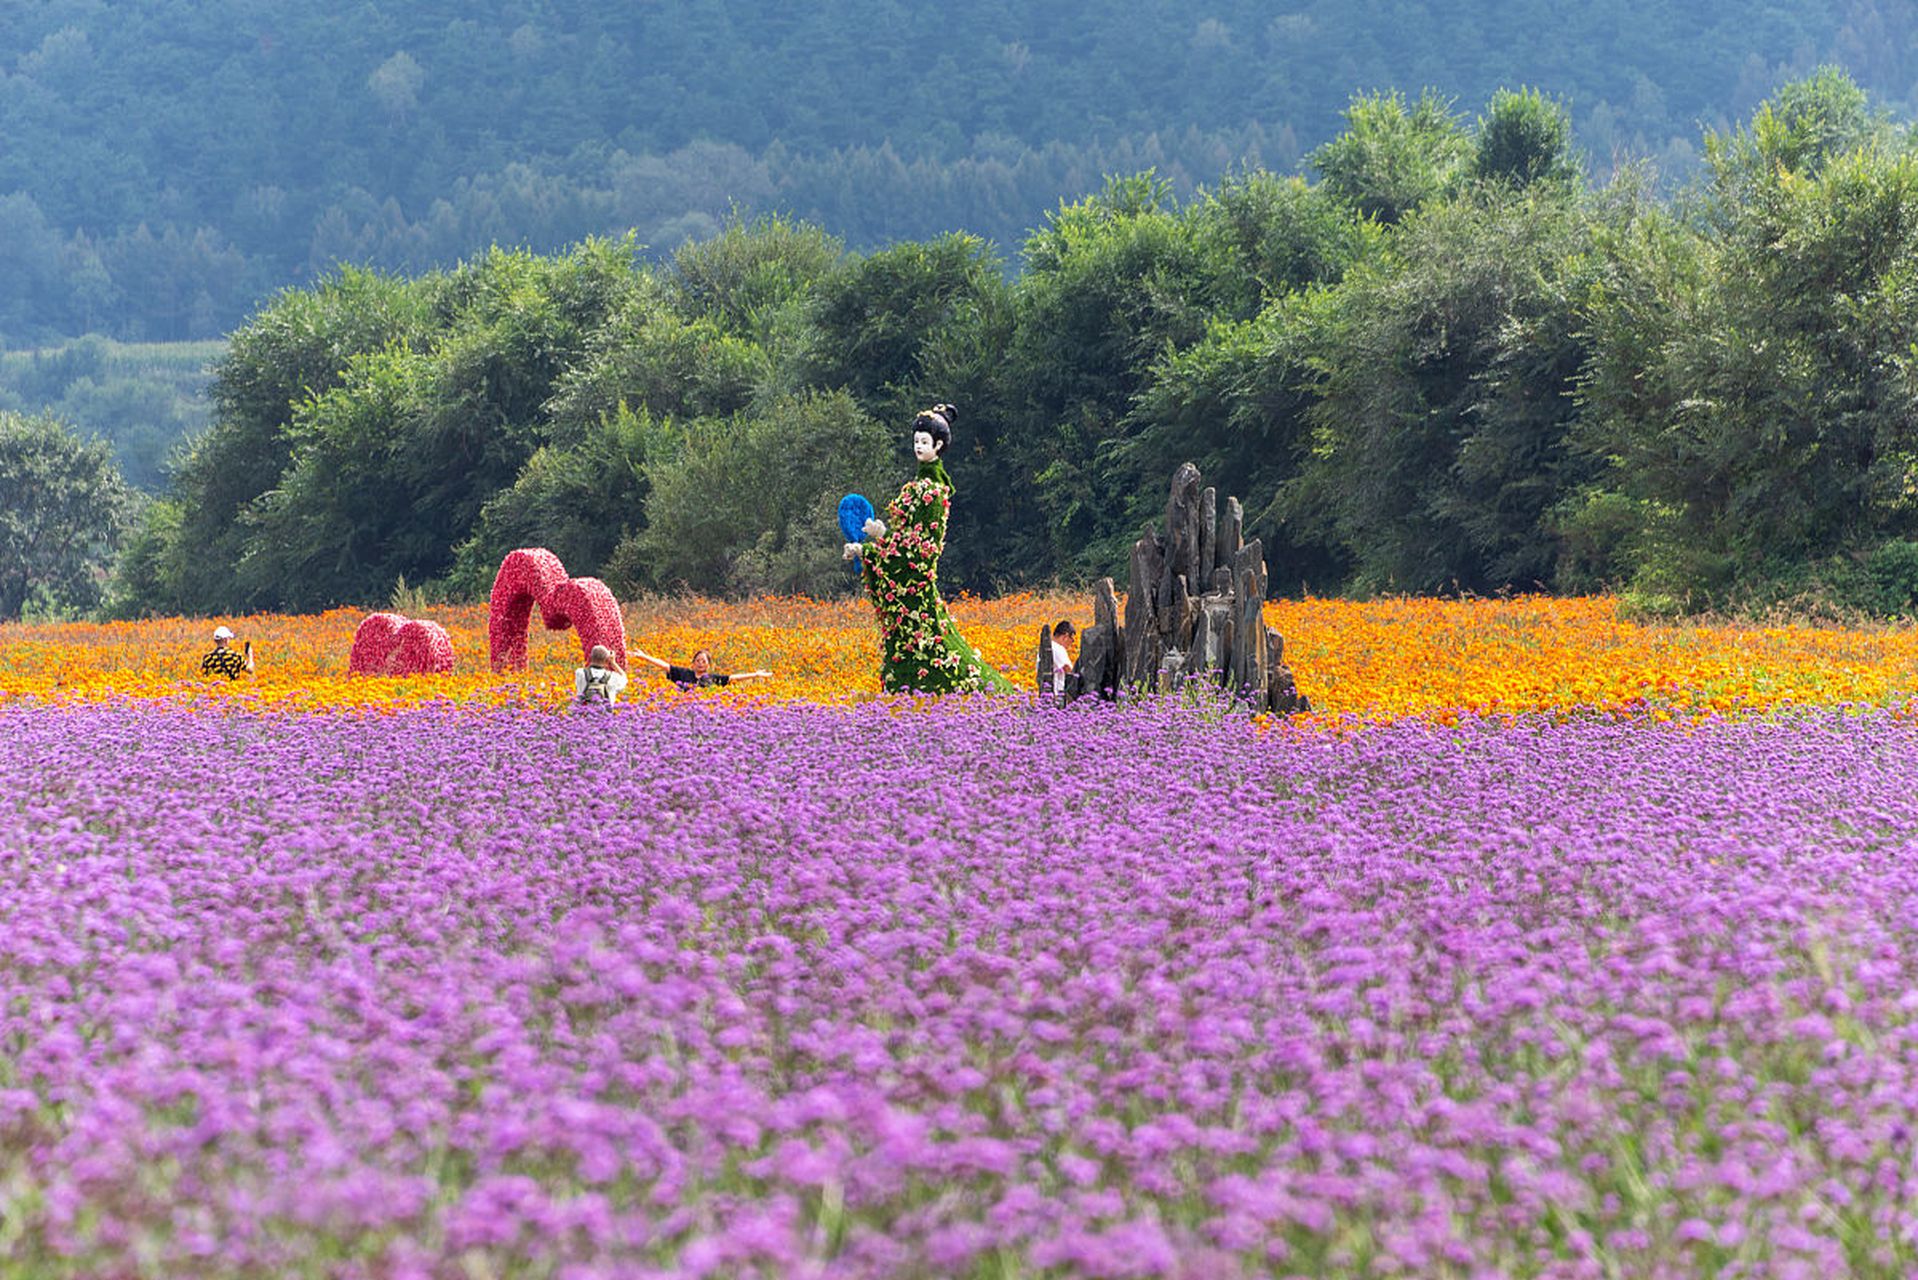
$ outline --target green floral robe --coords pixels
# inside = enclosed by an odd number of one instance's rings
[[[882,643],[882,684],[887,692],[943,693],[1012,690],[1011,684],[975,652],[958,630],[937,590],[937,569],[945,538],[953,485],[941,462],[920,463],[917,477],[906,484],[882,515],[888,532],[862,545],[862,571],[879,621]]]

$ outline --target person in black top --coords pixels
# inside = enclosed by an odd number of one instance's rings
[[[689,666],[676,665],[637,649],[630,650],[628,655],[664,670],[667,679],[684,689],[725,686],[732,682],[771,678],[772,672],[761,670],[725,674],[712,671],[711,651],[701,648],[692,655]]]
[[[200,668],[201,674],[208,676],[219,675],[231,680],[237,679],[243,672],[252,672],[255,668],[250,641],[245,643],[244,653],[236,652],[228,646],[235,633],[223,625],[216,629],[213,636],[214,648],[202,657]]]

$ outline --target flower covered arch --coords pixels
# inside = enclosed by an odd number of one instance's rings
[[[525,669],[532,610],[536,605],[548,630],[574,629],[578,636],[584,662],[595,645],[605,645],[623,661],[628,648],[620,606],[608,587],[597,578],[570,578],[559,558],[545,548],[521,548],[508,553],[498,570],[490,595],[489,642],[491,665],[495,671]]]

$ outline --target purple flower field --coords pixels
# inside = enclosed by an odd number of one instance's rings
[[[1177,1276],[1906,1276],[1918,1271],[1918,727],[1883,714],[1726,723],[1402,724],[1352,733],[1270,731],[1174,709],[893,711],[696,706],[591,719],[447,709],[385,715],[197,714],[161,706],[0,711],[0,1277]]]

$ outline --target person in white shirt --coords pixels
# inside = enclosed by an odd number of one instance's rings
[[[610,708],[628,684],[628,677],[620,667],[618,661],[607,646],[595,645],[589,653],[589,666],[575,669],[575,706]]]
[[[1073,671],[1073,663],[1066,645],[1075,638],[1076,632],[1071,620],[1061,620],[1053,627],[1051,644],[1052,652],[1053,692],[1062,695],[1066,690],[1068,679]]]

